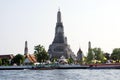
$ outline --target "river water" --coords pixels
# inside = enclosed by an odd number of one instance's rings
[[[109,69],[111,70],[102,69],[96,70],[98,69],[93,70],[87,69],[71,69],[61,70],[63,69],[59,70],[55,69],[56,70],[0,70],[0,80],[120,80],[120,70],[118,69]]]

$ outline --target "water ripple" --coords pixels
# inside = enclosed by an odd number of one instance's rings
[[[59,70],[55,69],[57,70],[0,70],[0,80],[119,80],[120,72],[120,70],[113,70],[115,69],[107,70],[90,70],[86,69],[86,70],[79,69],[63,70]]]

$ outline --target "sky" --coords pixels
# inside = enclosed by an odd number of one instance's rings
[[[81,48],[84,54],[86,55],[88,50],[88,42],[91,41],[92,47],[93,48],[97,47],[103,49],[101,50],[105,52],[112,53],[113,48],[120,48],[120,0],[0,0],[0,55],[5,54],[16,54],[21,53],[19,54],[24,54],[25,41],[27,40],[28,42],[28,46],[29,52],[30,54],[34,53],[34,46],[36,46],[40,44],[44,46],[47,51],[49,47],[49,46],[52,42],[54,38],[55,34],[55,28],[57,20],[57,12],[59,7],[62,15],[62,20],[64,27],[64,33],[68,40],[68,43],[75,54],[77,54],[78,49]]]

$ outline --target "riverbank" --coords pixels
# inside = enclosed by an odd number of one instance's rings
[[[32,66],[0,66],[0,70],[21,70],[28,69],[32,69]]]
[[[44,65],[32,66],[28,65],[30,66],[0,66],[0,70],[23,70],[27,69],[32,70],[46,70],[59,69],[120,69],[120,64],[101,64],[95,65],[97,64],[91,65],[79,65],[71,64],[73,65],[66,64],[64,65],[53,65],[55,66],[51,65]]]

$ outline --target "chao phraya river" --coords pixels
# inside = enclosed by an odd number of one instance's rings
[[[118,69],[107,69],[109,70],[105,69],[106,70],[102,69],[97,70],[83,69],[85,70],[81,69],[71,69],[61,70],[63,69],[59,70],[55,69],[56,70],[0,70],[0,80],[120,80],[120,70]]]

